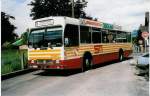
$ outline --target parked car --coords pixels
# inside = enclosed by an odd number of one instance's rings
[[[137,64],[140,65],[149,65],[149,53],[147,53],[143,55],[138,57],[137,60]]]
[[[149,81],[149,53],[147,53],[143,55],[138,57],[137,60],[137,66],[136,64],[137,73],[135,73],[139,76],[144,76],[147,81]]]

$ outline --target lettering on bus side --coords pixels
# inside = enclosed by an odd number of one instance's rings
[[[97,21],[89,20],[85,19],[81,19],[83,20],[80,20],[81,25],[85,25],[92,26],[100,28],[102,28],[102,23]]]
[[[102,50],[102,45],[94,45],[94,53],[100,53],[104,50]]]
[[[112,24],[104,23],[103,24],[103,28],[106,29],[113,29],[113,25]]]

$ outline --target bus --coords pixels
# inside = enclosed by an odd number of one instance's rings
[[[91,20],[85,19],[78,19],[67,17],[59,16],[49,17],[34,20],[33,24],[31,28],[29,28],[28,51],[28,62],[29,68],[38,69],[62,69],[60,70],[67,69],[80,69],[84,71],[91,68],[94,65],[99,64],[117,59],[121,61],[125,58],[129,56],[132,52],[131,36],[131,32],[127,32],[122,30],[120,26],[98,21]]]

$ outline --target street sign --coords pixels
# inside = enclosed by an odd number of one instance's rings
[[[148,32],[142,32],[142,34],[141,34],[144,39],[147,38],[148,38],[149,34]]]

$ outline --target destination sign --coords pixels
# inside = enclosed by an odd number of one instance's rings
[[[49,26],[54,24],[54,20],[52,19],[46,19],[48,20],[36,21],[35,24],[36,27]]]

